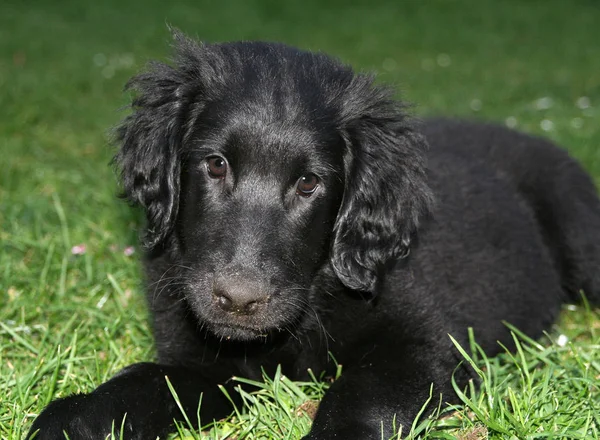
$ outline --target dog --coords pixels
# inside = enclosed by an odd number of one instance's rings
[[[223,384],[235,401],[231,376],[261,379],[262,369],[271,375],[279,365],[291,379],[307,380],[309,368],[318,375],[334,375],[337,360],[344,372],[327,390],[306,439],[372,439],[392,435],[393,425],[409,427],[432,391],[449,402],[457,400],[451,377],[462,387],[472,376],[448,335],[467,347],[470,328],[486,354],[493,355],[513,342],[505,320],[535,338],[553,323],[563,302],[576,300],[582,289],[591,302],[600,300],[600,203],[592,180],[568,154],[546,140],[494,125],[442,119],[415,121],[389,88],[375,84],[373,75],[362,74],[328,56],[274,43],[248,42],[200,44],[176,32],[174,64],[154,63],[127,84],[136,92],[131,112],[116,130],[116,164],[120,170],[126,198],[146,212],[144,266],[158,362],[133,364],[88,394],[73,395],[53,402],[35,419],[28,438],[55,439],[67,433],[71,439],[102,439],[125,418],[124,435],[128,440],[164,437],[182,417],[164,378],[168,377],[187,413],[195,415],[202,393],[201,420],[226,418],[233,406],[218,387]]]

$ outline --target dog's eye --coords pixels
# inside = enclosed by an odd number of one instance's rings
[[[319,178],[314,174],[310,173],[303,176],[298,180],[296,192],[299,195],[306,197],[310,197],[316,190],[318,186],[319,182]]]
[[[206,159],[208,174],[213,178],[224,178],[227,172],[227,163],[224,158],[218,156],[214,156]]]

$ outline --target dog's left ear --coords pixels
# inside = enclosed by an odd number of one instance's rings
[[[343,118],[344,134],[348,149],[344,198],[336,221],[331,261],[337,276],[349,288],[360,291],[375,293],[379,276],[388,263],[407,254],[411,239],[423,216],[429,213],[434,199],[426,181],[425,157],[427,146],[424,137],[417,132],[404,111],[404,107],[394,99],[391,91],[373,85],[373,77],[357,75],[347,90]]]

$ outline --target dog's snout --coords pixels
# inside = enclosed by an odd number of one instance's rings
[[[251,315],[257,311],[260,305],[265,303],[269,300],[268,287],[259,282],[242,277],[231,277],[227,278],[218,278],[215,282],[213,289],[213,298],[217,306],[223,310],[230,313]]]

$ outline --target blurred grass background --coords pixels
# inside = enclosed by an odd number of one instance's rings
[[[113,170],[108,166],[113,151],[107,140],[108,131],[123,115],[121,109],[130,98],[121,91],[126,80],[149,60],[169,57],[167,23],[205,41],[252,39],[281,41],[303,48],[331,53],[360,70],[377,70],[381,81],[397,85],[401,97],[415,104],[414,112],[419,115],[451,115],[497,121],[523,130],[547,136],[569,149],[600,182],[600,5],[596,0],[505,0],[501,2],[458,0],[349,1],[215,0],[169,2],[154,0],[61,0],[2,1],[0,11],[0,438],[19,438],[32,419],[50,399],[73,392],[88,391],[128,363],[152,359],[152,342],[147,323],[137,259],[127,248],[135,244],[140,217],[114,196],[118,191]],[[598,327],[598,321],[576,314],[560,324],[572,340]],[[84,244],[85,254],[73,256],[72,246]],[[580,339],[591,345],[599,343],[595,334]]]

